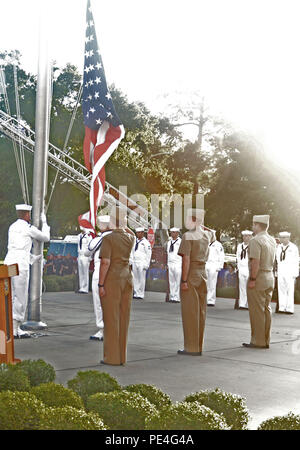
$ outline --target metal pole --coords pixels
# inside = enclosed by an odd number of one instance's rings
[[[35,126],[35,141],[32,204],[33,208],[32,221],[33,225],[41,229],[41,214],[45,208],[45,198],[47,190],[48,160],[49,129],[50,125],[51,93],[51,77],[49,59],[48,60],[47,29],[46,23],[47,17],[46,11],[40,11],[40,31],[37,84],[36,103]],[[41,322],[42,288],[43,266],[43,258],[39,261],[37,261],[31,266],[30,287],[28,309],[28,321],[21,327],[28,330],[39,330],[48,327],[45,323]],[[34,239],[32,251],[33,255],[43,255],[44,244],[35,240]]]

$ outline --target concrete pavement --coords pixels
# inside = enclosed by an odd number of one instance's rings
[[[241,346],[242,342],[250,342],[250,328],[248,311],[233,310],[234,300],[218,298],[215,308],[208,308],[205,335],[204,351],[202,357],[196,357],[177,355],[177,350],[182,348],[183,339],[180,310],[180,304],[166,303],[164,293],[146,292],[145,301],[133,300],[129,336],[127,365],[123,367],[102,366],[98,364],[102,356],[102,343],[89,340],[89,335],[96,333],[91,294],[82,295],[71,292],[60,293],[45,293],[43,301],[42,320],[48,324],[48,330],[36,333],[36,338],[15,341],[15,356],[22,359],[36,359],[41,358],[53,365],[57,373],[56,381],[64,384],[80,370],[90,369],[108,372],[123,385],[134,383],[152,383],[168,393],[174,401],[180,401],[191,392],[218,387],[226,391],[239,394],[245,397],[252,417],[250,427],[255,429],[262,420],[278,414],[284,414],[291,410],[300,414],[300,305],[295,305],[295,315],[274,314],[270,349],[246,349]]]

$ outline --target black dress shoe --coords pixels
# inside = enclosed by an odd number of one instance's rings
[[[207,304],[208,307],[215,307],[215,305],[213,304]]]
[[[102,343],[103,339],[103,335],[102,337],[90,336],[90,338],[88,339],[92,340],[101,341]]]
[[[286,311],[285,314],[291,315],[295,314],[294,313]]]
[[[259,346],[251,343],[247,344],[248,343],[243,343],[242,345],[247,348],[255,348],[264,349],[269,348],[269,345],[263,346]]]
[[[181,355],[199,356],[203,355],[202,354],[202,352],[188,352],[184,350],[178,350],[177,353]]]
[[[275,313],[279,314],[283,314],[286,312],[282,311],[278,310],[279,311],[275,311]]]
[[[242,310],[248,310],[248,308],[246,307],[240,307],[237,309]]]

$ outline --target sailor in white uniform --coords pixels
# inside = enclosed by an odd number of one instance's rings
[[[90,258],[94,257],[94,270],[92,280],[92,291],[94,311],[95,315],[96,323],[98,330],[94,335],[90,336],[90,339],[93,340],[103,341],[103,337],[102,330],[104,328],[103,315],[99,294],[99,286],[98,288],[101,259],[99,257],[102,241],[104,237],[112,232],[110,228],[110,216],[108,215],[97,216],[97,226],[100,231],[99,235],[94,238],[90,241],[88,245],[88,249],[84,255]]]
[[[167,262],[168,266],[169,288],[170,294],[169,301],[175,303],[180,302],[180,285],[181,281],[182,261],[182,257],[178,255],[178,251],[180,246],[181,240],[179,236],[179,228],[174,227],[170,229],[171,239],[167,243]]]
[[[206,263],[207,281],[207,306],[215,306],[216,298],[216,290],[218,275],[219,271],[223,268],[224,264],[225,256],[223,247],[221,243],[216,238],[216,230],[211,230],[213,233],[213,242],[209,246],[209,252],[208,259]]]
[[[278,302],[279,306],[278,311],[280,313],[294,314],[294,297],[295,281],[299,274],[299,254],[298,247],[290,241],[290,233],[285,231],[279,233],[280,243],[277,248],[276,252],[278,283]]]
[[[249,230],[245,230],[241,232],[243,240],[243,243],[239,243],[237,247],[236,257],[237,259],[237,266],[239,281],[239,309],[248,309],[247,294],[247,284],[249,276],[249,268],[248,249],[248,245],[251,238],[253,234],[253,232]]]
[[[80,226],[81,232],[78,236],[78,259],[77,257],[78,266],[79,288],[78,293],[85,294],[89,293],[89,269],[91,258],[84,255],[88,250],[88,246],[92,238],[92,236],[89,231]]]
[[[146,272],[149,268],[151,260],[152,251],[151,246],[149,242],[144,236],[144,228],[139,226],[136,230],[136,237],[135,244],[132,250],[129,262],[132,267],[133,281],[133,298],[140,299],[144,298],[145,287],[146,277]]]
[[[28,299],[29,273],[29,268],[37,259],[42,258],[42,254],[38,257],[31,255],[31,251],[33,239],[43,242],[48,242],[50,239],[50,228],[47,224],[45,214],[41,214],[42,230],[30,224],[32,207],[29,205],[21,204],[16,206],[18,219],[9,227],[8,234],[8,251],[3,263],[8,265],[17,263],[19,268],[19,275],[12,278],[12,295],[13,317],[13,333],[15,338],[29,338],[30,334],[21,330],[20,325],[24,322]]]

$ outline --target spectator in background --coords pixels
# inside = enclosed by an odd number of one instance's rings
[[[44,268],[45,274],[50,275],[54,275],[55,271],[54,260],[54,256],[55,255],[51,254],[47,256],[47,260],[45,265]]]
[[[228,264],[227,267],[228,269],[225,274],[224,279],[224,283],[225,287],[235,287],[236,285],[237,275],[234,267],[232,264]]]

